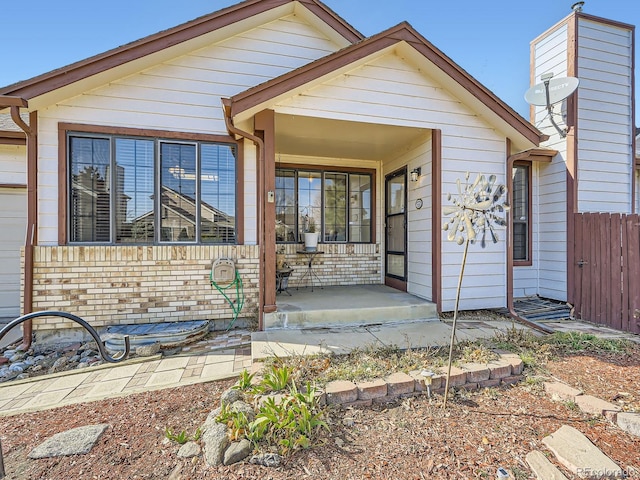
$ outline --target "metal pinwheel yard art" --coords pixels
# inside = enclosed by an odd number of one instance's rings
[[[479,173],[474,182],[469,184],[470,175],[468,171],[465,176],[466,183],[463,188],[462,183],[459,178],[456,183],[458,192],[456,196],[448,195],[448,199],[454,206],[443,206],[443,215],[450,218],[443,226],[443,230],[448,232],[447,241],[454,241],[459,245],[465,245],[458,283],[450,344],[447,375],[444,395],[443,408],[446,407],[451,369],[457,319],[462,281],[469,245],[480,239],[481,248],[486,248],[487,234],[489,234],[492,242],[497,243],[499,239],[494,226],[504,227],[507,223],[504,217],[509,209],[509,205],[501,201],[506,192],[506,187],[502,184],[496,184],[496,175],[486,176]]]

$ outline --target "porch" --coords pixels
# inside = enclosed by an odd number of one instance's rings
[[[384,285],[325,286],[321,288],[290,288],[292,295],[277,294],[277,312],[265,315],[265,330],[251,333],[253,361],[273,355],[284,356],[319,353],[347,353],[355,348],[371,346],[396,346],[402,349],[449,345],[452,323],[440,321],[434,303]],[[514,327],[527,328],[510,320],[484,318],[480,321],[459,321],[456,335],[458,340],[473,340],[490,337],[498,331]]]

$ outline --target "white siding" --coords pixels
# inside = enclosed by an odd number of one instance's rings
[[[230,96],[324,56],[340,48],[295,15],[290,15],[214,45],[201,49],[72,98],[40,111],[39,132],[40,145],[39,156],[40,227],[39,234],[40,243],[44,245],[57,245],[57,223],[58,195],[57,164],[58,122],[66,122],[227,135],[222,113],[221,98]],[[245,147],[246,178],[244,205],[246,209],[246,244],[255,243],[255,220],[256,212],[254,148],[248,141]]]
[[[578,75],[580,79],[578,129],[578,211],[583,212],[616,212],[627,213],[631,212],[632,172],[633,157],[632,146],[632,77],[632,31],[580,18],[578,30]]]
[[[20,248],[24,245],[26,230],[26,188],[17,189],[11,188],[0,188],[0,317],[16,317],[20,315]],[[26,185],[26,150],[25,146],[0,145],[0,172],[2,172],[0,183],[22,185]]]
[[[446,194],[456,192],[456,179],[463,178],[467,169],[475,177],[476,173],[495,174],[500,182],[505,182],[505,139],[440,85],[395,54],[391,52],[380,57],[275,106],[277,112],[294,115],[315,116],[344,120],[442,130],[442,204],[447,204]],[[462,292],[461,309],[501,307],[506,305],[505,229],[499,229],[500,241],[497,245],[490,243],[484,250],[478,245],[471,245]],[[445,311],[453,310],[463,248],[446,240],[446,233],[442,232],[443,251],[442,266],[442,306]],[[425,298],[431,298],[425,278],[420,278],[414,270],[409,277],[416,282],[414,293],[424,292]],[[426,235],[430,226],[411,225],[414,235]],[[408,153],[405,157],[412,167],[422,161]],[[424,255],[420,255],[421,269],[427,265]],[[416,203],[412,193],[409,202],[411,208]],[[424,187],[425,195],[429,187],[428,182]],[[385,172],[391,167],[385,164]],[[428,172],[423,166],[423,175]],[[428,153],[425,148],[423,158]]]
[[[2,175],[0,183],[9,184],[19,184],[26,185],[26,147],[13,145],[0,145],[0,171]]]
[[[384,162],[384,172],[380,192],[385,192],[384,183],[384,177],[406,165],[407,173],[417,167],[421,167],[421,175],[417,182],[411,182],[408,173],[407,192],[407,272],[407,291],[412,294],[433,301],[432,294],[432,251],[432,220],[433,216],[432,199],[432,143],[430,137],[393,160]],[[422,209],[417,209],[415,203],[420,198],[423,202]],[[381,201],[382,215],[380,222],[384,222],[384,201]],[[381,249],[385,248],[383,235]]]
[[[566,157],[567,149],[566,144],[546,117],[546,107],[537,107],[535,113],[535,125],[551,138],[543,146],[554,149],[559,152],[550,164],[543,164],[538,167],[538,193],[533,199],[533,204],[538,207],[538,215],[534,215],[537,241],[533,251],[533,260],[538,269],[538,285],[537,294],[543,297],[566,301],[567,282],[566,241],[567,237],[566,218]],[[534,60],[533,71],[536,84],[540,82],[540,75],[551,72],[557,77],[567,76],[567,27],[562,26],[534,44]],[[555,106],[555,112],[565,111],[564,101],[562,106]],[[560,116],[556,116],[555,119],[562,129],[564,125]],[[521,293],[531,294],[530,289]],[[521,269],[515,268],[516,273]],[[530,282],[525,285],[531,287]]]

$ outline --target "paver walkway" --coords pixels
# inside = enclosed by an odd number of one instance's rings
[[[183,348],[181,352],[175,355],[166,357],[160,356],[133,358],[117,364],[106,364],[81,370],[74,370],[17,381],[5,383],[0,386],[0,415],[11,415],[89,401],[93,401],[147,391],[213,381],[232,377],[251,365],[250,333],[246,332],[234,332],[217,336]]]

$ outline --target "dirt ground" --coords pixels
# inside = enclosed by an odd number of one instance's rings
[[[540,440],[564,424],[577,428],[627,472],[630,478],[640,479],[640,439],[624,432],[610,422],[583,413],[572,404],[551,401],[536,380],[531,378],[516,386],[459,394],[442,410],[440,398],[416,397],[392,404],[364,408],[328,410],[327,415],[331,430],[322,445],[294,454],[276,469],[241,463],[227,467],[207,467],[202,456],[187,460],[177,458],[178,444],[163,441],[165,428],[193,433],[218,403],[219,395],[234,382],[226,381],[151,392],[110,400],[81,404],[40,412],[0,418],[0,435],[8,479],[223,479],[454,479],[495,478],[497,467],[504,467],[514,479],[533,478],[524,456],[533,449],[546,450]],[[640,411],[640,345],[627,353],[566,355],[548,362],[546,376],[564,381],[588,393],[617,404],[624,410]],[[37,460],[26,459],[30,450],[52,435],[75,427],[106,422],[111,426],[88,455]]]

